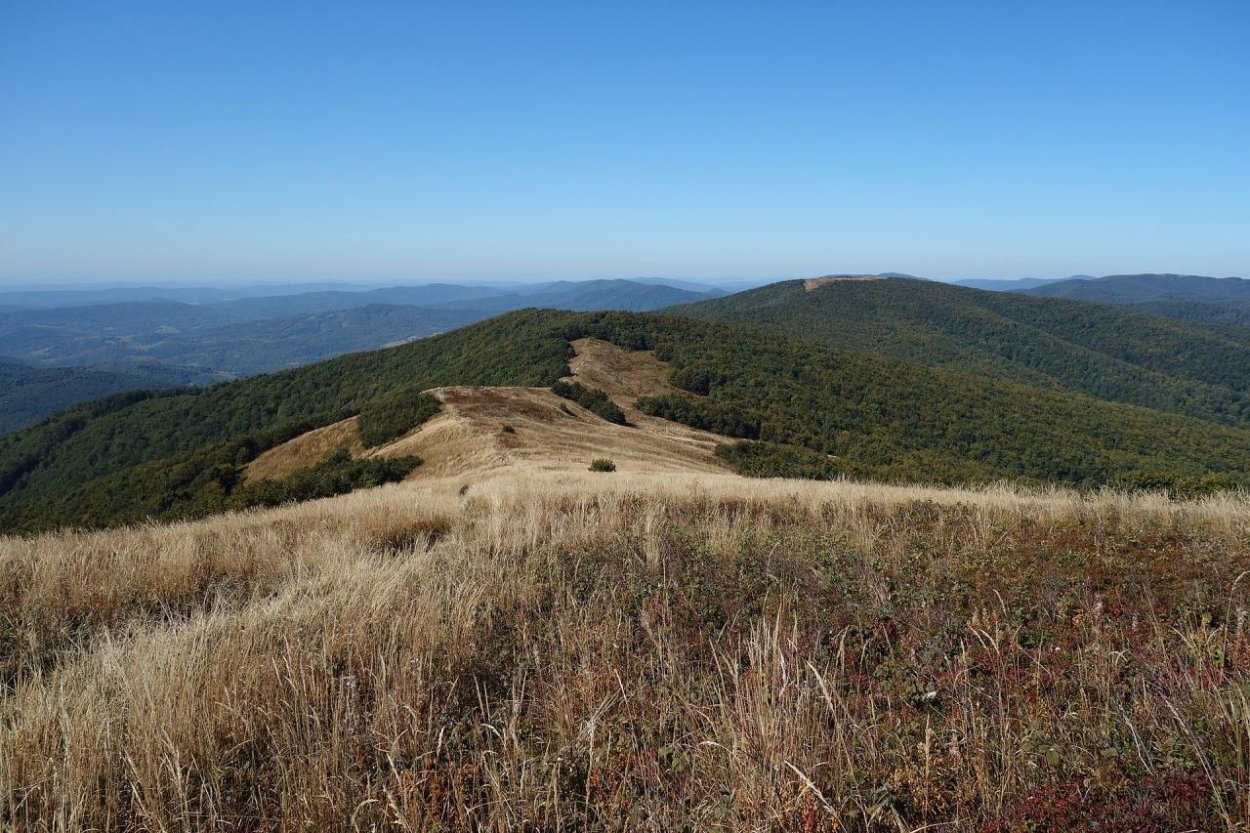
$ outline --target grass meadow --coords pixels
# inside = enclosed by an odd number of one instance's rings
[[[183,524],[0,540],[0,811],[8,830],[289,831],[327,830],[476,831],[1239,831],[1250,821],[1250,501],[1231,495],[1178,503],[1159,496],[936,490],[740,479],[713,475],[595,474],[533,471],[482,482],[412,482],[285,508]]]

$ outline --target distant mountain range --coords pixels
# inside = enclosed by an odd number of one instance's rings
[[[498,287],[434,284],[366,289],[304,285],[301,291],[249,296],[244,289],[129,287],[116,289],[34,290],[0,293],[0,360],[8,361],[10,383],[0,390],[0,432],[30,423],[76,403],[127,388],[201,384],[303,365],[345,353],[378,348],[438,334],[498,314],[531,306],[580,311],[607,309],[643,311],[724,295],[723,290],[686,282],[649,277],[641,280],[599,280]],[[64,380],[55,396],[32,395],[34,391],[51,388],[56,377]],[[35,370],[72,369],[74,373],[32,375]],[[27,384],[16,384],[18,377],[31,379]]]
[[[1058,281],[1027,289],[1027,294],[1123,306],[1154,315],[1203,323],[1245,326],[1250,325],[1250,280],[1234,277],[1221,278],[1171,274],[1111,275],[1094,279]]]
[[[1020,291],[1054,283],[1056,279],[1044,278],[1022,278],[1018,279],[970,279],[955,281],[954,285],[990,291]],[[1089,276],[1074,276],[1064,280],[1087,280]]]

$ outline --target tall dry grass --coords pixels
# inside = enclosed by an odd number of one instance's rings
[[[982,830],[1244,830],[1250,817],[1250,633],[1246,622],[1249,504],[1232,495],[1191,503],[1109,494],[1090,499],[1066,492],[908,490],[881,486],[535,472],[481,483],[404,484],[300,506],[173,526],[0,540],[0,632],[5,690],[0,710],[0,810],[6,827],[21,830]]]

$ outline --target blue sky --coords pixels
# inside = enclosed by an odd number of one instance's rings
[[[16,0],[0,5],[0,281],[474,280],[615,277],[757,278],[891,270],[945,278],[1155,271],[1250,276],[1250,8],[1245,0],[1029,2],[694,2],[94,3]]]

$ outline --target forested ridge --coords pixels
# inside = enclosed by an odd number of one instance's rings
[[[1090,279],[1070,279],[1020,289],[1029,295],[1115,305],[1158,316],[1215,325],[1231,325],[1243,327],[1250,325],[1250,281],[1242,278],[1218,278],[1202,276],[1167,274],[1133,274],[1129,275],[1113,275]]]
[[[971,483],[1003,479],[1093,487],[1105,485],[1160,487],[1187,492],[1250,484],[1250,430],[1056,389],[835,348],[827,344],[711,321],[644,313],[580,313],[526,310],[401,347],[343,357],[308,367],[198,390],[120,395],[81,407],[0,440],[0,525],[9,530],[31,530],[66,524],[91,526],[200,513],[220,488],[263,451],[311,429],[359,414],[362,434],[374,445],[402,435],[437,409],[423,390],[448,384],[551,386],[567,374],[572,340],[590,336],[630,350],[647,349],[670,364],[670,381],[683,392],[640,400],[639,407],[651,414],[761,444],[721,450],[721,455],[746,474],[829,477],[838,475],[926,483]],[[564,391],[580,400],[584,391]]]
[[[843,349],[906,360],[1177,413],[1232,425],[1250,426],[1250,329],[1210,326],[1170,320],[1099,304],[978,290],[927,281],[892,279],[869,281],[832,281],[808,291],[803,281],[789,281],[701,303],[672,308],[674,314],[724,322],[817,341]]]
[[[66,523],[89,525],[129,521],[150,514],[173,517],[186,494],[197,493],[209,471],[220,466],[239,467],[275,445],[307,431],[360,413],[362,434],[374,440],[395,432],[396,413],[412,407],[411,425],[428,415],[420,391],[447,384],[550,385],[564,373],[571,349],[550,324],[564,314],[549,312],[520,312],[400,347],[341,357],[310,366],[200,389],[129,392],[74,408],[30,428],[0,438],[0,528],[31,529]]]
[[[835,456],[840,473],[877,479],[937,483],[970,483],[1004,479],[1094,487],[1104,485],[1163,487],[1189,491],[1250,483],[1250,431],[1089,397],[831,348],[823,345],[715,323],[661,316],[626,316],[610,313],[579,321],[578,334],[603,338],[626,348],[650,347],[672,365],[671,382],[690,393],[653,397],[638,403],[648,413],[731,436],[787,444]]]

